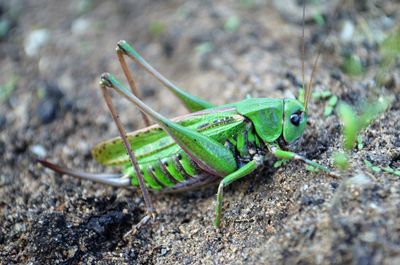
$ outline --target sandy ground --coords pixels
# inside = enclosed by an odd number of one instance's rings
[[[339,179],[308,171],[301,162],[290,162],[277,169],[272,167],[273,161],[255,174],[226,188],[223,225],[219,231],[213,227],[215,188],[175,195],[152,194],[158,213],[156,221],[143,228],[135,235],[124,239],[123,235],[144,216],[144,204],[139,192],[109,187],[50,172],[33,161],[38,156],[75,168],[98,172],[107,170],[94,162],[89,149],[97,143],[117,135],[116,128],[107,112],[97,85],[101,73],[108,70],[123,79],[114,50],[118,40],[126,39],[153,65],[169,78],[192,93],[217,104],[241,100],[248,94],[255,97],[284,97],[295,92],[294,84],[300,82],[301,8],[287,0],[287,8],[282,10],[268,1],[106,1],[76,0],[70,1],[20,0],[4,1],[0,3],[1,28],[6,28],[0,36],[0,85],[14,88],[8,96],[2,97],[0,110],[0,263],[63,264],[87,263],[92,264],[259,264],[400,264],[400,178],[392,174],[371,171],[364,163],[365,158],[376,165],[400,168],[400,146],[399,61],[390,69],[387,81],[380,87],[373,86],[373,79],[379,68],[380,55],[377,43],[400,22],[400,5],[394,1],[350,1],[331,23],[332,30],[327,38],[327,30],[316,25],[311,18],[315,15],[308,13],[306,27],[306,76],[309,76],[318,45],[325,39],[315,85],[315,91],[329,90],[341,100],[353,105],[363,99],[381,94],[394,95],[393,105],[363,133],[363,148],[350,153],[352,167]],[[340,124],[336,114],[324,117],[325,100],[311,103],[309,124],[303,137],[294,150],[324,165],[332,166],[331,155],[342,148]],[[132,65],[146,103],[167,116],[172,117],[186,112],[179,102],[142,71]],[[345,52],[357,54],[367,69],[365,74],[352,79],[340,70]],[[142,127],[138,111],[125,101],[116,96],[115,100],[127,129],[132,130]],[[325,8],[320,14],[333,14],[332,8]]]

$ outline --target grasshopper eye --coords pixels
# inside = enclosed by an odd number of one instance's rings
[[[291,115],[290,118],[290,122],[295,126],[299,126],[301,119],[301,113],[295,113]]]

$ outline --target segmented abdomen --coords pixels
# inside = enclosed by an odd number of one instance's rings
[[[157,190],[182,187],[177,183],[188,184],[198,181],[203,182],[203,181],[208,182],[204,178],[204,174],[209,175],[209,174],[200,168],[182,149],[178,148],[178,150],[163,158],[148,161],[144,163],[138,163],[146,184],[149,188]],[[225,142],[225,146],[231,150],[235,157],[238,167],[239,167],[251,160],[253,156],[263,150],[262,146],[262,142],[254,132],[254,128],[251,123],[247,121],[244,124],[244,129],[232,134],[230,138],[226,138]],[[131,185],[138,186],[137,176],[132,166],[128,165],[123,172],[131,177]],[[210,180],[212,180],[213,176],[210,176]]]
[[[203,170],[176,144],[174,140],[159,127],[151,128],[128,135],[128,139],[135,154],[146,185],[151,189],[160,190],[172,190],[169,188],[181,188],[183,183],[191,186],[197,179],[201,183],[207,182],[204,176],[210,175]],[[190,116],[191,119],[182,121],[179,124],[203,134],[224,145],[228,139],[235,138],[242,133],[246,126],[243,116],[237,115],[234,109],[228,111],[212,113],[207,116]],[[123,173],[131,177],[131,185],[138,186],[137,174],[131,165],[119,137],[98,145],[92,152],[99,162],[106,165],[125,165]]]
[[[180,150],[176,154],[172,155],[167,158],[139,165],[142,174],[145,182],[148,187],[155,190],[159,190],[175,186],[178,183],[184,182],[190,178],[194,177],[201,172],[203,172],[199,168],[187,154]],[[138,187],[138,182],[136,174],[132,166],[128,165],[123,171],[123,173],[131,177],[131,184]]]

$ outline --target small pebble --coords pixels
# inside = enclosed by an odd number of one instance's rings
[[[56,116],[56,112],[58,104],[59,103],[55,100],[51,98],[50,99],[41,101],[38,106],[37,110],[37,114],[41,122],[45,124],[52,122],[55,118]]]
[[[85,141],[79,141],[77,144],[76,148],[77,150],[78,151],[83,154],[90,154],[91,150],[91,146]]]
[[[14,230],[16,233],[25,232],[26,230],[26,225],[22,223],[16,223],[14,226]]]
[[[352,37],[354,33],[354,25],[350,20],[346,20],[343,25],[342,32],[341,30],[340,37],[343,42],[348,42],[352,40]]]
[[[68,257],[70,258],[74,257],[77,250],[78,250],[77,246],[73,246],[72,248],[68,249]]]
[[[330,183],[332,188],[335,189],[340,185],[336,182],[332,182]]]
[[[90,29],[91,24],[90,20],[82,18],[78,18],[72,23],[71,30],[74,35],[81,36],[85,35]]]
[[[37,29],[39,30],[34,30],[30,32],[27,38],[25,39],[24,46],[25,53],[30,57],[35,57],[38,55],[40,48],[44,46],[50,39],[50,32],[46,29]]]
[[[5,175],[0,175],[0,187],[4,186],[8,183],[7,178]]]
[[[361,186],[366,185],[371,183],[371,182],[370,178],[362,174],[357,174],[357,175],[350,178],[346,181],[348,185]]]
[[[174,45],[174,41],[170,39],[166,39],[162,44],[163,51],[164,55],[168,58],[171,58],[173,54],[175,49]]]
[[[40,158],[42,158],[46,157],[47,152],[45,148],[41,145],[35,145],[30,148],[31,152]]]
[[[38,104],[36,111],[36,113],[40,120],[43,124],[46,124],[51,122],[56,118],[58,109],[60,108],[60,101],[63,96],[63,94],[60,89],[56,86],[51,84],[46,86],[46,92],[44,97]]]
[[[161,250],[161,254],[162,256],[166,255],[167,251],[167,249],[163,248]]]

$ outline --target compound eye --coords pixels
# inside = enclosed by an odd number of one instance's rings
[[[290,122],[295,126],[299,126],[301,118],[301,114],[297,113],[295,113],[291,115],[290,118]]]

